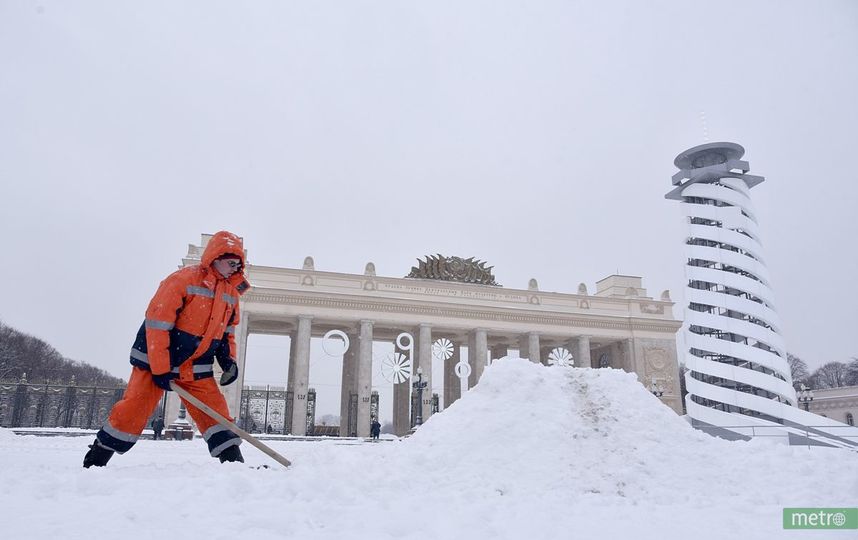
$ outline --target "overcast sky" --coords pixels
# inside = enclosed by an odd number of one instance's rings
[[[0,321],[46,340],[64,354],[128,378],[128,351],[152,293],[202,233],[228,229],[244,237],[251,264],[297,267],[311,254],[319,270],[360,273],[373,260],[379,275],[403,277],[419,257],[432,253],[477,257],[493,265],[499,284],[521,289],[534,277],[543,291],[573,292],[615,272],[642,276],[651,297],[669,288],[682,318],[683,229],[678,202],[665,200],[677,153],[704,142],[724,140],[743,144],[753,173],[768,179],[753,190],[787,347],[813,367],[858,356],[858,296],[856,132],[858,125],[858,2],[521,1],[103,2],[0,0],[0,224],[2,240]],[[248,367],[248,379],[276,383],[268,371]],[[256,339],[258,355],[282,346]]]

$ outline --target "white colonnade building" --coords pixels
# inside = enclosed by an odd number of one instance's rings
[[[432,380],[433,362],[445,363],[441,411],[460,397],[460,388],[473,388],[492,359],[508,356],[510,349],[536,363],[569,362],[578,367],[612,367],[635,373],[645,386],[655,385],[664,391],[660,399],[681,415],[682,410],[676,349],[676,333],[682,324],[672,316],[673,303],[666,290],[657,300],[648,296],[640,277],[611,275],[598,282],[595,294],[589,294],[584,283],[572,294],[540,291],[534,279],[527,289],[514,289],[495,285],[489,267],[470,258],[428,257],[405,278],[377,276],[372,262],[367,264],[363,275],[315,270],[313,258],[307,257],[302,268],[282,268],[248,264],[245,273],[252,287],[240,300],[241,320],[236,332],[241,377],[239,383],[223,388],[233,415],[238,416],[244,372],[253,359],[246,354],[249,334],[289,335],[291,339],[289,358],[283,358],[288,432],[294,435],[306,435],[311,339],[333,334],[347,337],[348,347],[342,354],[340,435],[369,436],[373,385],[392,384],[372,372],[373,342],[395,343],[403,331],[411,336],[413,347],[408,352],[409,339],[401,340],[394,350],[412,358],[414,371],[420,368],[427,386],[423,396],[423,419],[432,416],[432,394],[442,385]],[[411,428],[411,381],[407,378],[393,386],[393,417],[395,433],[403,435]],[[201,245],[190,245],[183,264],[196,264],[211,235],[203,235]],[[465,370],[460,364],[462,347],[467,349]],[[456,366],[468,382],[460,387]]]

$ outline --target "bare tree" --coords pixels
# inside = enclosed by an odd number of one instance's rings
[[[17,381],[25,374],[30,383],[53,383],[68,384],[74,380],[78,385],[124,386],[124,381],[100,369],[83,362],[67,359],[49,344],[38,338],[19,331],[0,322],[0,380]]]
[[[0,380],[6,380],[17,379],[21,370],[19,355],[15,352],[20,348],[20,344],[16,343],[20,339],[16,331],[0,322]]]
[[[816,370],[809,378],[812,383],[811,387],[821,389],[842,387],[848,385],[848,365],[842,362],[829,362]]]
[[[851,361],[847,367],[847,386],[858,386],[858,357],[852,357]]]
[[[787,357],[791,373],[793,384],[797,389],[799,388],[801,383],[807,384],[807,380],[810,374],[806,363],[802,359],[788,352]]]

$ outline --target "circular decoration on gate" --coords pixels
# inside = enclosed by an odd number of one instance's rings
[[[398,335],[396,339],[396,344],[398,348],[402,350],[413,351],[414,345],[414,340],[412,335],[406,332],[403,332]],[[406,337],[409,343],[406,345],[401,341]]]
[[[435,341],[432,347],[432,352],[434,357],[441,360],[447,360],[453,356],[453,343],[448,338],[442,338]]]
[[[382,362],[381,370],[384,378],[389,382],[396,384],[408,381],[411,377],[412,371],[412,365],[411,360],[401,353],[391,353],[386,356]]]
[[[330,356],[335,357],[343,355],[348,350],[350,343],[348,336],[342,330],[330,330],[323,336],[322,347],[325,353]]]
[[[557,347],[550,352],[548,358],[548,366],[557,365],[565,367],[572,367],[574,364],[574,359],[571,353],[566,349],[561,347]]]
[[[462,360],[456,364],[454,369],[457,376],[461,379],[467,379],[470,375],[472,370],[470,366],[466,361]]]

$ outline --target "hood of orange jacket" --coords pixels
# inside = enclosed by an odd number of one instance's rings
[[[243,246],[243,240],[238,236],[233,233],[226,231],[219,231],[213,235],[207,244],[201,259],[200,266],[208,273],[222,280],[222,276],[216,271],[211,266],[214,261],[220,257],[227,254],[237,256],[241,261],[241,269],[233,274],[228,280],[236,289],[239,294],[243,294],[249,287],[243,275],[246,265],[245,254]]]
[[[201,266],[208,268],[218,258],[226,254],[230,254],[240,258],[243,266],[245,265],[245,257],[242,239],[233,233],[226,231],[219,231],[213,235],[207,244],[201,259]]]

